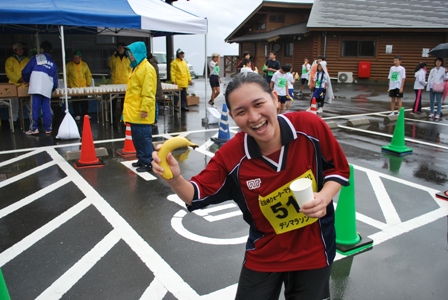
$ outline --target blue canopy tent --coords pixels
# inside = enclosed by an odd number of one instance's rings
[[[145,35],[151,37],[178,34],[207,34],[207,19],[199,17],[159,0],[50,0],[16,0],[4,2],[0,7],[0,33],[41,32],[59,32],[61,37],[63,62],[65,62],[64,27],[81,32],[101,34],[139,36]],[[65,63],[63,69],[64,83],[66,79]],[[67,89],[65,85],[65,100],[67,105]]]

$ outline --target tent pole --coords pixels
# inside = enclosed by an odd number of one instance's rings
[[[205,35],[205,63],[204,76],[204,80],[205,98],[204,104],[205,106],[205,119],[204,117],[205,123],[205,128],[208,129],[209,124],[207,114],[207,101],[208,97],[207,96],[207,84],[208,72],[207,53],[207,32]]]
[[[65,60],[66,62],[65,54],[65,50],[64,31],[64,25],[63,27],[61,24],[60,29],[62,56],[63,73],[64,89],[64,94],[65,104],[66,108],[65,113],[68,113],[69,111],[68,100],[67,88],[66,71],[66,67]]]

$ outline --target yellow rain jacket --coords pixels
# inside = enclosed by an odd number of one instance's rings
[[[129,58],[125,56],[122,58],[118,55],[113,54],[110,58],[109,62],[109,66],[111,70],[111,84],[126,84],[128,80],[131,73],[132,69],[130,66],[130,62]]]
[[[157,86],[157,77],[155,69],[148,61],[146,57],[147,53],[145,44],[142,42],[135,42],[128,46],[135,59],[135,62],[130,62],[136,65],[131,74],[127,83],[127,87],[124,101],[123,114],[123,119],[125,123],[142,124],[153,124],[155,121],[155,115],[156,111],[155,104],[156,102],[155,97]],[[143,119],[141,117],[141,111],[148,112],[147,117]]]
[[[177,58],[171,62],[170,70],[171,74],[171,80],[173,84],[177,84],[179,88],[186,88],[191,80],[191,76],[187,63],[182,59]]]
[[[17,85],[15,86],[20,86],[24,84],[25,83],[18,83],[18,81],[22,76],[22,71],[27,64],[30,60],[28,57],[22,57],[20,61],[19,61],[15,55],[13,55],[6,60],[5,64],[5,68],[6,76],[7,76],[9,80],[8,82]]]
[[[66,64],[67,86],[71,88],[82,87],[86,87],[91,86],[92,80],[92,75],[88,66],[85,62],[81,60],[80,64],[76,64],[72,61]]]

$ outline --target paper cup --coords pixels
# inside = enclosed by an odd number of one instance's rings
[[[306,178],[301,178],[294,181],[290,184],[290,188],[300,208],[303,205],[307,202],[314,199],[314,196],[312,188],[312,182],[310,179]]]

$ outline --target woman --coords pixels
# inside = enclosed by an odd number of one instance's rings
[[[421,62],[416,66],[415,71],[415,78],[414,89],[416,96],[413,107],[413,112],[416,113],[420,114],[422,113],[421,108],[421,99],[423,90],[427,83],[425,80],[426,78],[426,68],[427,64],[425,62]]]
[[[177,162],[170,153],[167,158],[174,177],[166,181],[185,203],[190,211],[232,199],[237,203],[250,227],[244,262],[240,276],[236,299],[278,299],[283,282],[285,285],[285,297],[293,295],[302,299],[325,299],[330,297],[329,284],[332,263],[335,256],[335,239],[333,198],[342,185],[348,185],[349,167],[342,150],[326,124],[318,116],[305,112],[295,112],[277,116],[277,94],[271,90],[265,79],[256,73],[243,73],[237,75],[227,86],[225,98],[230,115],[241,130],[217,151],[204,170],[189,181],[182,177]],[[289,188],[290,183],[299,177],[308,177],[313,181],[314,199],[299,207]],[[153,152],[153,170],[160,177],[163,171],[158,155]]]
[[[435,90],[436,85],[444,84],[445,74],[446,71],[444,67],[442,67],[443,59],[439,57],[434,60],[435,67],[431,69],[430,74],[428,80],[427,89],[430,93],[430,113],[429,118],[436,120],[434,121],[439,121],[441,112],[443,90],[439,91]],[[435,117],[434,116],[434,102],[437,101],[437,111]]]
[[[246,50],[243,54],[243,56],[239,63],[237,65],[237,72],[239,73],[244,66],[245,66],[244,61],[246,60],[250,60],[252,63],[251,66],[252,71],[255,71],[255,66],[253,62],[252,61],[252,58],[249,52],[247,51]]]

